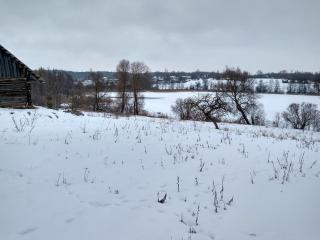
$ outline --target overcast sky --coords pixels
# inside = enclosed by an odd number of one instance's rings
[[[197,69],[210,71],[224,69],[226,65],[240,67],[253,73],[259,70],[267,71],[292,70],[320,71],[320,0],[157,0],[113,0],[0,0],[0,43],[32,68],[45,67],[79,71],[94,70],[114,70],[118,61],[125,58],[131,61],[138,60],[143,61],[153,70],[179,70],[192,71]]]

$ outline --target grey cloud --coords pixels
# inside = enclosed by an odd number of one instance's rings
[[[197,69],[210,70],[223,69],[226,65],[239,66],[253,72],[259,69],[270,71],[278,71],[282,69],[320,71],[320,32],[319,23],[320,2],[316,0],[303,1],[299,0],[173,0],[156,1],[152,0],[129,0],[125,1],[95,0],[54,0],[50,1],[38,0],[0,0],[0,42],[32,67],[36,68],[40,66],[76,70],[101,69],[114,70],[116,63],[122,58],[145,61],[154,71],[163,69],[191,71]]]

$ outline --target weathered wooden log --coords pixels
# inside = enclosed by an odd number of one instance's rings
[[[14,107],[16,106],[20,107],[23,106],[32,106],[31,95],[31,82],[36,81],[41,81],[37,75],[4,47],[0,45],[0,106]]]

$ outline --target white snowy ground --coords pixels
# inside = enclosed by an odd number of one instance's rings
[[[263,104],[267,120],[273,121],[276,113],[280,113],[285,110],[291,103],[295,103],[310,102],[318,105],[320,109],[320,96],[293,95],[277,94],[259,94],[258,96],[260,97],[258,101]],[[184,98],[205,94],[206,92],[187,91],[185,92],[144,92],[143,94],[145,97],[145,109],[150,112],[155,113],[159,112],[167,114],[169,116],[173,116],[171,106],[174,105],[177,98]]]
[[[88,239],[118,239],[122,240],[159,239],[243,239],[320,240],[320,133],[226,124],[221,125],[222,130],[215,130],[210,123],[174,121],[140,117],[118,118],[88,113],[84,116],[75,116],[68,113],[41,108],[37,110],[22,110],[0,109],[0,239],[6,240],[19,239],[41,240]],[[167,192],[167,198],[164,204],[157,203],[158,191],[161,199]],[[177,176],[181,184],[178,193]],[[233,203],[227,204],[233,196]],[[214,201],[218,207],[215,213]],[[223,176],[224,186],[221,192]],[[14,125],[13,118],[16,122],[17,129]]]

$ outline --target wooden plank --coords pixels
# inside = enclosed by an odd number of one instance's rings
[[[7,57],[4,57],[4,63],[5,75],[6,77],[10,77],[9,72],[8,64],[8,60]]]
[[[12,91],[12,93],[17,92],[26,92],[27,90],[27,88],[20,89],[22,88],[16,89],[10,89],[0,88],[0,93],[6,94],[10,94]]]
[[[26,86],[22,88],[10,88],[0,87],[0,94],[1,92],[0,96],[4,94],[9,95],[9,94],[18,93],[24,93],[26,94],[28,90],[28,88],[26,88]]]
[[[23,82],[14,82],[16,83],[8,82],[0,82],[0,86],[14,86],[21,87],[22,85],[26,85],[29,83]]]
[[[12,89],[13,90],[25,89],[27,88],[26,84],[22,84],[20,83],[18,84],[0,84],[0,89],[1,89],[5,90],[4,89],[8,90]]]
[[[0,105],[4,106],[7,105],[15,103],[27,104],[27,102],[26,98],[12,98],[8,99],[1,99],[0,101]]]
[[[27,81],[25,80],[3,80],[1,81],[0,79],[0,84],[12,84],[23,83],[27,84]]]
[[[0,83],[3,82],[12,82],[19,81],[17,82],[21,81],[25,82],[28,80],[24,79],[13,79],[15,78],[10,79],[6,78],[7,79],[0,79]]]
[[[21,100],[25,99],[26,101],[26,96],[13,96],[11,97],[4,97],[0,98],[0,100],[1,102],[6,101],[11,101],[19,100],[23,99]]]
[[[1,51],[0,52],[0,78],[4,78],[5,74],[4,76],[4,68],[3,63],[4,65],[3,59],[3,55]]]

